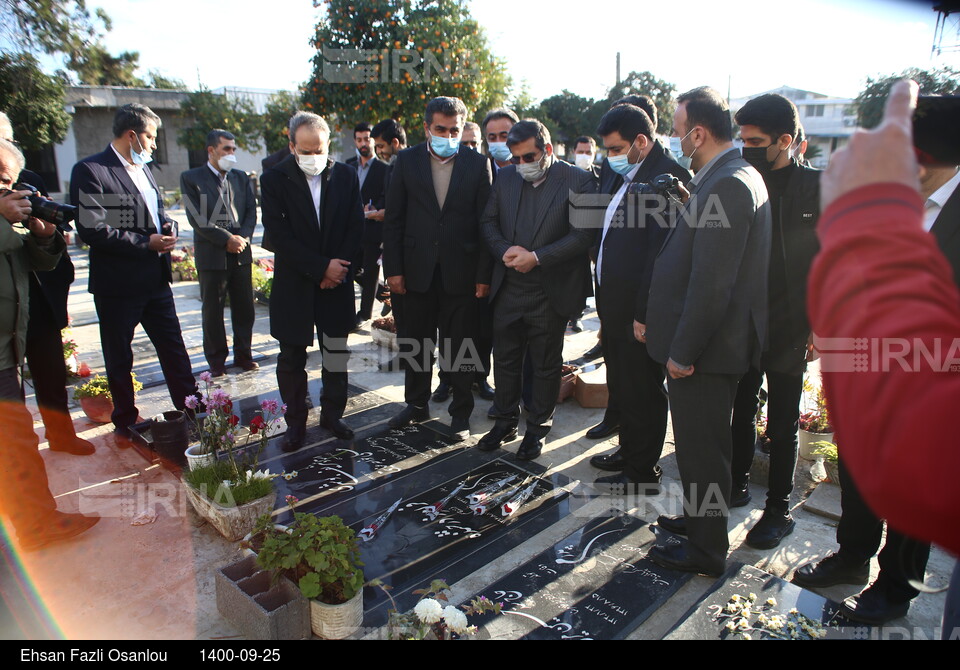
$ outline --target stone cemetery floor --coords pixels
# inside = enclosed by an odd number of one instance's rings
[[[441,578],[452,586],[454,604],[482,595],[505,604],[505,615],[472,618],[481,639],[626,639],[762,637],[759,615],[802,622],[832,638],[938,637],[944,594],[921,594],[906,617],[878,630],[842,621],[835,605],[860,588],[840,585],[814,594],[786,582],[798,566],[833,552],[840,491],[831,484],[812,485],[801,460],[793,502],[797,528],[776,550],[756,551],[742,542],[762,511],[752,505],[730,512],[730,568],[719,580],[662,570],[644,557],[654,541],[677,541],[652,525],[659,513],[679,513],[679,479],[670,431],[662,458],[664,493],[653,499],[603,495],[589,486],[600,473],[588,465],[590,457],[616,449],[616,436],[598,443],[584,438],[585,431],[600,421],[604,410],[581,408],[572,398],[559,406],[543,455],[532,464],[516,460],[517,440],[490,454],[472,448],[493,423],[485,417],[490,403],[477,399],[468,442],[450,439],[446,407],[431,402],[431,422],[397,431],[389,431],[385,422],[402,407],[403,379],[401,372],[378,372],[377,365],[392,354],[374,345],[368,327],[351,336],[350,399],[345,420],[357,433],[352,444],[339,441],[317,426],[318,409],[311,412],[306,448],[286,455],[273,440],[261,460],[273,472],[298,470],[296,480],[277,479],[279,523],[289,516],[282,499],[289,493],[300,498],[299,511],[338,515],[358,531],[400,499],[401,505],[373,540],[362,545],[366,579],[381,578],[403,609],[416,603],[412,591]],[[131,450],[118,450],[107,426],[90,423],[76,406],[72,413],[78,434],[96,443],[97,453],[84,457],[48,451],[33,397],[28,395],[51,487],[61,510],[99,513],[101,523],[78,538],[32,553],[19,553],[13,536],[1,539],[0,589],[7,605],[0,618],[0,637],[7,639],[237,639],[242,634],[217,612],[213,573],[242,556],[237,545],[226,541],[193,513],[175,476]],[[277,344],[269,335],[268,308],[258,305],[253,344],[262,369],[247,374],[231,369],[220,385],[237,400],[244,422],[262,398],[278,398],[275,373]],[[78,269],[69,304],[80,358],[96,372],[103,371],[96,314],[86,287],[86,253],[70,248]],[[536,484],[530,497],[513,516],[471,513],[465,497],[469,491],[510,476]],[[140,329],[134,341],[135,371],[146,387],[137,397],[142,417],[172,408],[149,341]],[[204,370],[198,284],[186,282],[173,285],[179,316],[196,375]],[[365,629],[357,636],[380,637],[389,604],[379,589],[365,589]],[[564,359],[575,360],[595,344],[599,322],[592,306],[584,316],[584,332],[566,336]],[[954,559],[934,547],[925,578],[930,587],[946,587]],[[727,604],[756,593],[750,629],[730,630]],[[319,405],[319,355],[314,348],[308,366],[311,399]],[[464,483],[464,488],[433,522],[422,511]],[[753,504],[761,508],[765,495],[762,460],[751,485]]]

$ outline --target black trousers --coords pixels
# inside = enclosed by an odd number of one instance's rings
[[[46,519],[56,510],[56,503],[49,489],[44,461],[38,451],[38,439],[33,429],[33,418],[25,406],[19,374],[15,367],[0,371],[0,404],[3,408],[4,421],[2,446],[0,450],[0,512],[9,517],[20,538],[40,532]]]
[[[649,479],[661,455],[666,432],[668,409],[668,401],[662,387],[664,378],[663,368],[649,357],[645,344],[639,342],[624,328],[620,333],[617,328],[602,326],[602,343],[606,365],[607,383],[609,394],[631,410],[619,416],[620,430],[620,451],[627,463],[623,473],[633,480]]]
[[[502,287],[494,302],[493,343],[495,390],[494,410],[497,416],[497,426],[516,425],[519,418],[523,381],[524,355],[530,357],[532,390],[526,422],[526,432],[541,438],[549,433],[560,388],[563,340],[568,317],[557,313],[552,307],[542,289],[536,290],[529,286],[513,287],[508,283]]]
[[[453,388],[453,398],[448,409],[452,417],[467,418],[471,415],[474,403],[471,387],[479,364],[474,339],[476,328],[476,299],[473,293],[451,295],[444,291],[438,265],[429,289],[425,292],[407,291],[402,300],[402,335],[398,339],[405,372],[405,399],[407,404],[417,407],[427,407],[431,391],[432,370],[438,330],[445,341],[440,348],[441,355],[440,368]]]
[[[224,323],[224,306],[229,295],[234,349],[234,363],[241,366],[252,362],[252,334],[255,318],[255,311],[252,284],[252,264],[237,264],[234,257],[227,261],[235,265],[225,270],[199,270],[199,282],[202,304],[202,322],[204,355],[211,369],[222,369],[225,365],[229,350]]]
[[[478,355],[477,366],[474,378],[474,383],[480,383],[486,380],[491,370],[492,343],[492,330],[493,311],[487,297],[477,299],[476,329],[472,341]],[[449,383],[448,373],[441,371],[438,377],[443,381]],[[441,331],[439,335],[441,344],[448,343],[449,339]]]
[[[112,418],[116,431],[123,431],[137,421],[138,411],[135,402],[131,373],[133,366],[133,353],[131,347],[136,326],[142,325],[154,346],[174,407],[183,410],[186,396],[198,393],[190,362],[182,337],[181,329],[172,292],[168,284],[143,295],[131,296],[106,296],[95,294],[94,299],[99,321],[101,340],[106,370],[114,405]]]
[[[49,304],[40,286],[31,279],[30,302],[30,316],[25,354],[30,371],[37,401],[45,427],[47,440],[52,444],[69,444],[76,436],[68,405],[66,386],[66,367],[63,354],[61,333]]]
[[[798,455],[798,423],[803,381],[803,374],[793,375],[769,371],[766,373],[768,390],[767,415],[767,435],[771,438],[769,477],[766,507],[783,512],[788,510]],[[733,441],[732,490],[741,490],[747,483],[754,456],[757,436],[755,419],[759,404],[759,394],[764,374],[752,367],[741,379],[738,385],[731,428]]]
[[[729,547],[727,524],[731,491],[731,462],[732,458],[731,417],[738,382],[741,375],[714,374],[695,371],[692,375],[679,379],[669,379],[670,405],[676,448],[676,455],[684,492],[684,508],[688,529],[688,554],[693,560],[710,567],[720,568],[724,565]]]
[[[841,491],[841,517],[837,530],[837,540],[840,546],[839,554],[852,562],[865,563],[875,555],[880,546],[884,522],[877,517],[862,498],[841,457],[839,464]],[[884,589],[889,599],[894,602],[905,602],[918,595],[918,591],[908,584],[908,580],[923,581],[926,565],[929,557],[930,545],[907,537],[888,527],[884,546],[878,557],[880,572],[874,586]]]
[[[277,362],[277,382],[282,401],[287,405],[285,420],[288,431],[301,438],[305,432],[308,409],[306,404],[308,388],[306,368],[307,357],[306,346],[281,342]],[[346,406],[348,391],[348,380],[347,363],[349,356],[346,337],[331,337],[320,334],[322,394],[320,399],[322,415],[331,421],[339,421],[342,417]]]
[[[381,253],[381,240],[364,240],[362,247],[362,261],[363,275],[361,281],[361,299],[358,317],[364,320],[371,320],[380,274],[380,267],[378,263]]]

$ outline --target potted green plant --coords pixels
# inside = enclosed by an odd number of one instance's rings
[[[114,409],[112,398],[107,378],[96,374],[92,379],[75,387],[73,397],[78,400],[86,416],[95,423],[109,423]],[[134,393],[142,390],[143,386],[136,378],[135,374],[131,372]]]
[[[284,530],[274,526],[270,515],[262,516],[254,530],[254,534],[262,534],[263,540],[257,555],[257,563],[263,568],[289,577],[311,602],[311,620],[314,634],[329,639],[341,639],[353,634],[362,623],[363,615],[362,590],[364,579],[357,536],[338,516],[319,517],[294,511],[297,500],[294,496],[287,496],[286,500],[294,514],[294,521]]]
[[[272,291],[273,275],[273,269],[272,264],[267,264],[261,259],[252,265],[252,281],[255,300],[261,304],[268,305]]]
[[[202,402],[208,411],[204,416],[197,415],[195,419],[199,440],[209,460],[200,465],[194,460],[183,476],[186,496],[200,516],[207,520],[225,537],[233,541],[240,540],[254,527],[259,517],[271,511],[276,500],[272,479],[277,476],[259,468],[259,458],[270,437],[270,429],[278,427],[286,408],[274,400],[262,400],[260,413],[253,417],[246,430],[241,426],[239,417],[232,413],[233,404],[229,395],[220,388],[211,388],[209,373],[200,376],[207,385],[207,390],[199,396],[187,396],[185,403],[188,409],[197,410]],[[241,435],[241,429],[249,431],[245,437]],[[192,448],[188,448],[188,458]]]
[[[815,442],[824,441],[833,442],[833,428],[831,424],[822,383],[815,388],[808,380],[804,380],[803,389],[807,397],[812,399],[812,408],[799,416],[799,456],[807,460],[816,460],[812,450]]]
[[[812,444],[813,449],[812,454],[822,465],[825,471],[827,482],[839,485],[838,452],[837,445],[831,442],[823,440]]]
[[[174,276],[174,281],[198,281],[198,274],[191,248],[184,248],[171,252],[172,272]]]

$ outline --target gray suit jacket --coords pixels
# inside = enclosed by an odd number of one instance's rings
[[[544,189],[534,225],[535,229],[530,250],[535,252],[539,258],[543,285],[552,307],[558,314],[571,317],[579,313],[592,290],[588,250],[593,243],[595,230],[574,227],[571,222],[570,194],[593,193],[596,187],[591,174],[558,159],[550,168],[545,180],[538,188]],[[523,182],[514,165],[500,169],[481,221],[481,233],[494,258],[494,266],[490,296],[493,301],[501,289],[507,269],[501,259],[511,244],[517,226],[522,224],[517,219]]]
[[[218,226],[217,223],[229,220],[225,204],[219,194],[219,182],[206,163],[202,166],[183,172],[180,178],[181,190],[188,220],[195,231],[195,260],[199,271],[224,270],[228,268],[226,246],[231,235],[237,234],[248,239],[252,238],[257,223],[256,204],[252,183],[245,173],[239,170],[229,170],[227,176],[237,213],[237,227],[231,230]],[[239,264],[250,264],[252,260],[250,245],[238,257]]]
[[[695,373],[743,374],[751,364],[758,366],[767,331],[767,293],[771,230],[770,210],[766,188],[760,174],[742,158],[738,150],[730,149],[692,187],[690,199],[680,212],[659,253],[654,267],[647,312],[647,349],[653,359],[665,365],[669,358],[681,365],[695,365]]]

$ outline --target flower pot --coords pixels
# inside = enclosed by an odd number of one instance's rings
[[[399,351],[399,346],[397,342],[397,334],[377,328],[371,328],[371,337],[373,342],[389,350]]]
[[[824,466],[827,476],[827,481],[832,484],[839,486],[840,484],[838,463],[835,461],[831,461],[827,459],[824,459]]]
[[[185,415],[182,411],[174,410],[163,412],[164,421],[151,421],[150,428],[153,449],[160,457],[182,467],[187,464],[184,449],[189,441],[189,431]]]
[[[79,399],[81,407],[88,419],[95,423],[109,423],[112,419],[112,414],[114,407],[112,400],[106,396],[102,396],[82,397]]]
[[[213,453],[203,452],[200,444],[195,444],[188,447],[184,452],[190,471],[200,467],[212,464],[215,460],[215,456]]]
[[[363,591],[361,587],[354,597],[345,603],[333,605],[327,604],[314,599],[310,601],[311,626],[314,634],[324,639],[343,639],[353,634],[363,623]]]
[[[192,487],[185,484],[183,488],[188,499],[199,515],[210,523],[224,537],[230,541],[238,541],[253,530],[259,517],[272,511],[276,500],[276,490],[265,496],[236,507],[224,507],[206,497]]]
[[[257,551],[249,546],[253,537],[253,530],[252,530],[244,536],[242,540],[242,544],[245,545],[242,551],[243,555],[256,557]],[[274,529],[286,532],[289,532],[288,526],[274,523]]]
[[[800,429],[798,438],[799,456],[804,459],[811,461],[816,460],[816,456],[813,453],[814,449],[813,444],[820,441],[834,442],[834,433],[815,433]]]

